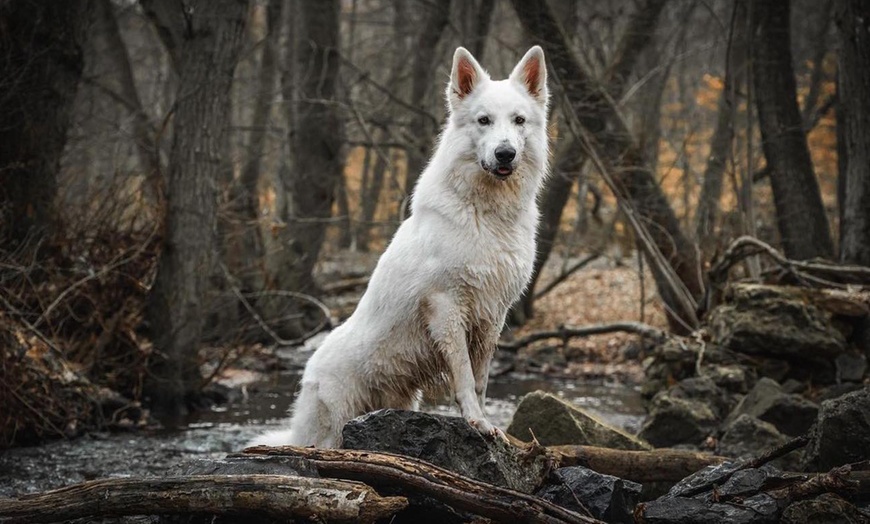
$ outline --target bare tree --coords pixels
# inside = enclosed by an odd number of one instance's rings
[[[368,251],[371,231],[383,188],[388,167],[390,167],[389,150],[380,145],[389,138],[387,130],[380,128],[372,134],[377,143],[371,145],[366,152],[363,170],[364,174],[360,197],[360,222],[356,230],[356,247],[361,251]],[[393,3],[393,43],[388,52],[392,55],[390,59],[391,65],[386,84],[397,94],[406,92],[405,86],[408,82],[401,82],[406,72],[405,66],[410,46],[410,38],[404,35],[413,31],[417,26],[409,27],[410,21],[408,15],[406,1],[399,0]],[[367,165],[372,155],[374,158],[374,166]]]
[[[745,33],[747,12],[745,0],[737,0],[733,6],[725,59],[725,72],[723,90],[719,101],[717,118],[703,179],[696,215],[696,238],[703,254],[709,254],[715,242],[714,234],[720,208],[724,174],[730,157],[734,136],[735,116],[737,112],[736,93],[746,80],[746,37]]]
[[[837,15],[840,35],[839,98],[842,109],[838,114],[846,118],[836,123],[842,130],[845,169],[843,187],[842,218],[840,238],[840,257],[843,262],[870,266],[870,37],[870,4],[861,0],[837,0]]]
[[[538,248],[529,290],[514,308],[513,319],[518,322],[533,316],[534,289],[541,272],[552,251],[559,229],[562,214],[571,192],[571,188],[579,176],[587,159],[580,141],[576,138],[571,138],[557,151],[556,160],[551,177],[547,180],[541,199],[541,219],[538,232]],[[612,64],[608,70],[603,83],[610,96],[618,99],[621,95],[637,61],[654,36],[657,22],[667,0],[647,0],[633,13],[623,36],[614,55]]]
[[[51,229],[55,217],[54,202],[57,190],[57,175],[60,160],[66,141],[72,105],[83,70],[83,43],[86,21],[86,0],[71,0],[58,3],[47,0],[36,0],[29,2],[0,2],[0,113],[3,121],[0,127],[0,243],[20,244],[31,235],[35,240]]]
[[[263,253],[263,242],[261,237],[259,187],[265,144],[277,88],[279,48],[284,0],[269,0],[266,10],[266,35],[261,43],[262,51],[256,85],[258,95],[254,103],[250,134],[245,161],[238,181],[232,184],[229,209],[232,220],[236,221],[236,227],[231,228],[233,237],[227,247],[228,265],[235,275],[239,277],[244,291],[260,291],[263,287],[263,277],[261,269]]]
[[[408,158],[404,189],[407,195],[411,194],[415,184],[431,154],[432,147],[438,123],[428,112],[426,102],[433,86],[439,84],[434,81],[435,67],[432,58],[444,32],[450,21],[451,0],[443,0],[436,2],[424,2],[428,13],[425,18],[414,51],[412,74],[411,103],[418,107],[411,120],[410,128],[414,134],[408,153]]]
[[[643,162],[643,155],[617,111],[612,99],[587,73],[569,49],[564,33],[544,0],[511,0],[521,22],[528,32],[543,43],[551,69],[565,94],[569,114],[583,128],[577,132],[585,135],[584,149],[602,161],[609,172],[602,174],[613,179],[616,195],[625,207],[630,206],[637,219],[648,225],[649,241],[643,244],[646,253],[657,263],[651,264],[660,295],[669,310],[672,329],[682,332],[697,323],[694,300],[701,296],[703,286],[700,278],[697,251],[682,231],[676,217],[661,188]],[[663,257],[661,261],[656,251]],[[660,262],[670,266],[665,268]]]
[[[111,0],[93,0],[92,4],[102,31],[102,36],[107,40],[103,51],[114,69],[117,80],[118,91],[111,90],[101,83],[99,85],[107,95],[123,106],[133,117],[133,136],[141,165],[147,177],[158,176],[160,169],[160,155],[156,141],[156,131],[144,107],[135,84],[134,76],[127,49],[124,43]]]
[[[277,246],[266,254],[266,288],[310,292],[317,288],[311,275],[323,243],[326,228],[331,217],[337,187],[343,172],[344,125],[338,101],[339,60],[339,28],[340,2],[336,0],[292,0],[290,48],[288,54],[289,67],[282,73],[281,86],[287,111],[290,158],[281,168],[278,192],[280,196],[277,213],[283,224],[276,234]],[[298,336],[305,329],[304,322],[284,322],[275,328],[286,337]],[[277,318],[279,303],[264,304],[269,318]]]
[[[226,117],[229,113],[232,77],[238,59],[248,3],[242,0],[200,0],[182,4],[169,0],[145,0],[146,10],[167,14],[163,22],[169,25],[179,78],[175,107],[173,140],[170,153],[167,192],[168,207],[165,225],[165,243],[151,295],[149,315],[157,353],[151,363],[151,375],[147,388],[155,410],[169,414],[183,413],[196,398],[201,381],[197,357],[206,315],[217,250],[216,225],[217,192],[218,180],[226,178],[230,165],[226,154],[229,149]]]
[[[763,150],[768,164],[776,209],[778,229],[786,256],[795,259],[833,256],[833,243],[814,171],[798,106],[790,45],[790,0],[752,1],[750,12],[753,33],[752,48],[754,52],[752,68]]]

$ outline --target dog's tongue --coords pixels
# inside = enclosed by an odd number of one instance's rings
[[[501,175],[508,175],[511,173],[511,169],[508,167],[500,167],[497,169],[497,173]]]

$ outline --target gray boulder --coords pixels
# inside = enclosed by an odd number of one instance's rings
[[[642,485],[608,475],[601,474],[583,467],[566,467],[557,469],[549,480],[547,485],[535,494],[540,497],[582,514],[583,508],[588,509],[592,516],[607,522],[629,524],[634,522],[633,513],[640,496]]]
[[[501,440],[483,436],[464,419],[412,411],[386,409],[367,414],[348,422],[343,429],[343,448],[395,453],[420,459],[463,475],[496,485],[530,493],[540,485],[546,473],[547,465],[543,455],[531,458]]]
[[[701,401],[709,406],[717,417],[724,418],[734,405],[732,398],[725,390],[718,386],[712,378],[705,376],[698,376],[682,380],[669,390],[669,395],[674,398],[677,398]]]
[[[866,386],[860,390],[829,400],[822,402],[816,423],[810,433],[810,441],[807,448],[804,466],[807,471],[826,471],[834,467],[849,463],[870,459],[870,386]]]
[[[750,415],[742,414],[725,426],[725,431],[719,442],[719,453],[725,456],[737,458],[750,458],[758,455],[765,451],[782,445],[789,441],[788,437],[779,432],[775,426]],[[795,469],[801,460],[794,454],[790,454],[773,461],[776,465],[785,469]]]
[[[776,500],[765,494],[760,494],[744,499],[741,504],[725,503],[717,503],[707,500],[697,498],[663,497],[643,504],[638,521],[647,524],[704,524],[711,523],[746,524],[768,524],[776,521],[779,511]]]
[[[838,383],[845,382],[861,382],[867,370],[867,358],[863,354],[856,352],[847,352],[838,356],[835,361],[836,373],[836,378]]]
[[[542,445],[586,445],[628,450],[638,450],[651,449],[648,444],[600,420],[595,416],[548,393],[537,391],[524,396],[518,407],[506,432],[521,440],[532,441],[532,433]]]
[[[772,424],[781,432],[790,436],[799,436],[805,434],[815,421],[818,411],[818,406],[814,403],[797,394],[786,394],[778,383],[768,378],[762,378],[738,404],[727,418],[725,424],[729,424],[742,415],[749,415]]]
[[[656,447],[667,447],[683,444],[699,445],[707,436],[713,433],[720,419],[707,403],[700,400],[685,398],[675,395],[669,390],[658,394],[653,400],[649,415],[641,429],[639,436]]]
[[[815,305],[801,288],[745,284],[730,285],[726,292],[726,301],[711,312],[709,323],[714,341],[734,351],[750,354],[775,356],[801,360],[823,359],[834,358],[845,350],[846,344],[844,335],[832,324],[830,312]]]

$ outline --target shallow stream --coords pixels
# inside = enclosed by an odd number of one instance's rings
[[[135,476],[160,476],[168,474],[174,465],[191,458],[218,458],[241,449],[245,443],[259,433],[283,424],[299,378],[299,371],[277,373],[268,380],[251,384],[242,390],[243,394],[226,404],[196,415],[172,429],[126,433],[98,433],[67,441],[57,441],[45,445],[0,451],[0,497],[45,490],[97,478]],[[592,384],[538,376],[521,375],[512,373],[491,379],[488,390],[487,414],[492,422],[505,429],[519,400],[525,394],[538,389],[552,392],[594,413],[614,425],[634,432],[638,430],[645,413],[639,393],[634,388],[622,385]],[[459,415],[454,407],[443,404],[427,404],[424,409],[437,413]]]

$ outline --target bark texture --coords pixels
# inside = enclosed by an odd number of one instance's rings
[[[779,231],[784,251],[789,258],[801,260],[817,257],[832,258],[834,250],[828,223],[814,171],[797,102],[795,81],[790,46],[790,2],[786,0],[752,1],[750,13],[752,27],[753,77],[763,150],[769,168]]]
[[[841,133],[845,158],[845,164],[840,241],[840,259],[847,263],[870,266],[870,4],[861,0],[838,0],[837,15],[840,34],[839,98],[842,109],[838,114],[845,116],[844,122],[838,120],[837,125],[843,129]]]
[[[291,39],[291,66],[282,77],[282,91],[290,112],[288,116],[291,165],[283,167],[282,178],[285,205],[280,212],[285,223],[280,235],[280,246],[269,265],[269,273],[266,285],[270,288],[311,292],[315,288],[311,274],[321,248],[343,168],[343,123],[336,103],[339,67],[339,26],[340,4],[337,0],[300,0],[291,16],[293,21]]]
[[[62,488],[22,499],[0,499],[0,518],[6,524],[47,523],[83,518],[131,516],[138,515],[194,515],[213,516],[223,515],[260,520],[263,515],[282,521],[289,519],[369,523],[388,518],[408,505],[404,497],[382,497],[370,487],[357,482],[279,475],[201,475],[161,478],[128,478],[97,480]]]
[[[512,319],[516,321],[524,321],[534,315],[534,289],[541,271],[549,257],[558,234],[562,213],[571,193],[571,189],[578,178],[587,159],[579,140],[572,137],[567,144],[558,149],[556,162],[552,169],[552,175],[547,181],[540,201],[541,215],[537,239],[538,247],[531,281],[527,292],[514,308]],[[658,20],[666,0],[648,0],[641,5],[631,18],[614,56],[613,61],[605,79],[605,86],[610,95],[617,99],[621,96],[627,81],[643,51],[648,45],[654,35]]]
[[[152,359],[148,392],[157,411],[169,414],[183,413],[197,394],[201,382],[197,355],[209,304],[210,276],[215,275],[217,190],[218,180],[225,179],[231,167],[226,154],[229,149],[227,128],[233,72],[238,59],[248,3],[242,0],[203,0],[191,3],[191,9],[182,12],[182,5],[170,0],[155,0],[147,4],[169,3],[165,11],[177,10],[174,19],[184,26],[176,32],[183,40],[177,43],[179,83],[174,120],[174,132],[170,155],[167,191],[168,208],[165,223],[164,247],[150,299],[149,316],[157,354]]]
[[[85,29],[87,0],[71,0],[58,3],[47,0],[27,2],[0,2],[0,113],[2,120],[0,127],[0,244],[17,245],[32,234],[36,240],[52,227],[59,164],[66,140],[73,102],[84,66],[82,46]]]
[[[631,136],[612,101],[603,88],[594,81],[572,54],[564,34],[545,0],[511,0],[523,26],[532,36],[540,41],[546,52],[549,67],[564,91],[569,104],[570,116],[589,134],[595,152],[609,167],[610,174],[616,184],[617,198],[632,205],[641,221],[647,225],[652,240],[688,291],[696,300],[702,293],[696,249],[681,230],[679,223],[662,190],[643,161],[642,152]],[[683,323],[695,316],[694,311],[686,311],[674,293],[665,275],[652,265],[658,289],[663,300],[675,315],[671,317],[672,327],[679,331],[684,331]]]
[[[737,111],[736,105],[736,94],[746,77],[746,36],[745,32],[747,11],[745,1],[736,1],[733,8],[730,40],[726,56],[726,70],[722,94],[719,101],[716,125],[710,145],[710,151],[705,169],[696,215],[696,237],[701,247],[702,253],[708,254],[712,249],[715,239],[714,235],[719,214],[724,173],[729,160],[734,134],[734,117]]]

